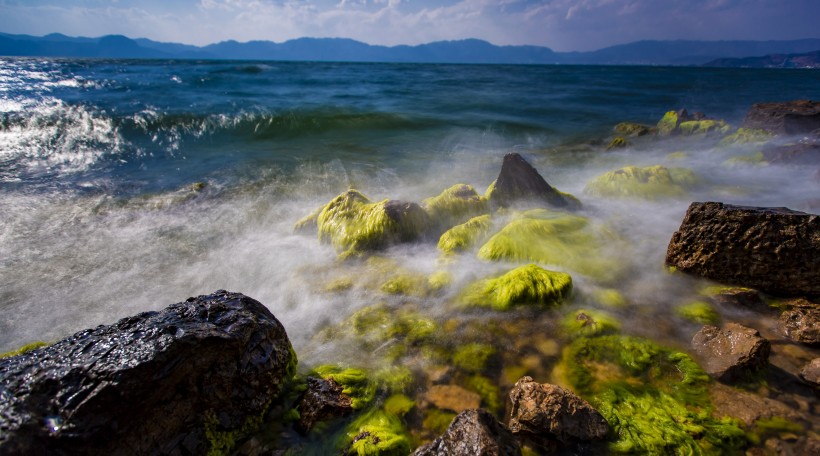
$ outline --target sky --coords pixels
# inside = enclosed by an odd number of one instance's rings
[[[442,40],[477,38],[499,45],[540,45],[559,51],[586,51],[641,40],[691,39],[696,40],[773,40],[820,38],[820,0],[395,0],[0,0],[0,33],[43,35],[56,32],[72,36],[98,37],[110,33],[169,42],[203,45],[231,39],[239,41],[268,40],[279,42],[301,37],[341,37],[381,45],[418,44]]]

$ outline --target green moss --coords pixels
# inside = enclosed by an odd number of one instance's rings
[[[400,393],[408,391],[410,387],[414,382],[414,376],[412,371],[408,368],[404,366],[388,366],[377,371],[374,375],[374,380],[382,390],[392,393]]]
[[[383,408],[387,413],[395,416],[402,417],[415,407],[415,402],[411,399],[403,394],[393,394],[384,400]]]
[[[657,127],[659,134],[666,136],[670,135],[677,130],[678,122],[678,115],[676,111],[667,111],[657,125]]]
[[[411,449],[409,438],[400,420],[397,416],[386,413],[380,410],[377,410],[364,414],[351,423],[347,428],[346,437],[345,454],[361,456],[405,456],[410,453]]]
[[[347,336],[359,343],[362,349],[374,352],[378,349],[390,346],[390,350],[386,353],[379,351],[382,356],[386,354],[389,359],[396,359],[404,355],[408,349],[421,345],[435,336],[438,330],[438,326],[436,322],[408,308],[395,309],[383,304],[378,304],[362,308],[340,323],[323,331],[322,336],[329,340],[333,340]]]
[[[595,302],[610,308],[622,308],[628,305],[627,299],[617,289],[600,289],[592,292],[592,297]]]
[[[453,355],[452,360],[453,364],[464,371],[474,373],[483,371],[487,366],[490,359],[494,356],[496,352],[494,347],[490,345],[479,343],[467,343],[457,348]]]
[[[678,130],[680,134],[688,136],[695,135],[704,135],[716,133],[725,134],[729,132],[731,128],[724,120],[718,120],[706,119],[704,120],[693,120],[682,122],[678,125]]]
[[[572,290],[572,277],[568,274],[544,269],[534,264],[516,268],[499,277],[479,281],[467,287],[461,298],[462,303],[468,306],[479,306],[490,307],[496,310],[506,310],[517,305],[534,305],[550,307],[559,305],[570,297]]]
[[[628,146],[629,144],[625,138],[618,136],[611,140],[609,144],[607,145],[606,150],[611,150],[615,149],[624,148]]]
[[[355,368],[344,368],[334,365],[323,365],[313,369],[309,375],[319,377],[325,379],[331,379],[342,387],[342,392],[351,398],[351,407],[355,410],[361,410],[372,402],[376,393],[376,385],[368,379],[368,375],[364,370]]]
[[[614,126],[613,131],[617,134],[630,137],[647,135],[652,131],[651,127],[644,125],[636,123],[630,122],[622,122]]]
[[[716,312],[711,304],[701,301],[694,301],[679,307],[675,310],[676,314],[682,318],[686,319],[699,324],[717,324],[720,320],[720,315]]]
[[[466,221],[480,214],[486,213],[488,209],[488,200],[477,193],[473,186],[465,184],[456,184],[434,197],[426,199],[421,203],[433,222],[442,229],[446,229]]]
[[[585,217],[541,209],[536,209],[522,213],[489,239],[479,250],[477,254],[480,259],[491,261],[534,262],[561,266],[592,277],[603,282],[610,282],[617,278],[623,269],[621,263],[613,259],[607,259],[601,255],[604,248],[603,237],[599,231],[594,230]]]
[[[0,359],[5,358],[16,356],[29,352],[38,348],[43,347],[49,345],[48,343],[40,341],[36,341],[24,345],[15,350],[10,351],[0,354]]]
[[[382,284],[381,289],[384,292],[389,294],[411,296],[427,296],[427,280],[423,275],[417,274],[411,274],[401,274],[391,278]]]
[[[318,228],[318,217],[321,212],[324,208],[323,206],[316,209],[306,216],[296,222],[293,229],[294,233],[309,234],[313,234],[317,232]]]
[[[571,313],[564,318],[562,322],[563,327],[571,337],[600,335],[616,333],[620,331],[621,327],[620,323],[615,319],[609,315],[599,311],[593,310],[578,310]]]
[[[437,271],[429,276],[427,283],[430,290],[435,292],[443,289],[447,287],[451,284],[453,279],[452,274],[446,271]]]
[[[492,380],[482,375],[477,374],[467,378],[464,383],[465,388],[479,394],[485,407],[492,412],[497,414],[501,412],[504,406],[500,389],[495,384]]]
[[[805,430],[804,425],[786,419],[781,417],[771,417],[769,418],[762,418],[755,421],[752,426],[748,436],[753,443],[757,444],[771,437],[782,438],[788,435],[801,435]]]
[[[723,162],[723,165],[728,167],[741,166],[764,166],[768,164],[762,152],[760,151],[747,155],[733,156]]]
[[[422,424],[423,428],[435,434],[443,434],[447,429],[456,415],[455,413],[433,408],[435,409],[429,409],[424,412],[424,416]]]
[[[723,138],[719,143],[720,146],[726,146],[734,144],[739,144],[760,143],[765,142],[773,138],[773,135],[765,130],[749,128],[743,128],[741,127],[735,132]]]
[[[452,253],[464,251],[483,241],[488,235],[492,225],[490,215],[482,215],[471,219],[464,223],[453,227],[441,235],[437,245],[438,249],[446,253]]]
[[[410,241],[418,238],[429,227],[429,218],[425,212],[416,206],[410,207],[400,220],[396,220],[388,214],[388,199],[374,204],[366,197],[356,190],[350,190],[336,197],[324,207],[317,217],[318,232],[320,241],[332,244],[341,256],[345,257],[384,248],[393,243]]]
[[[651,199],[682,196],[686,193],[685,189],[695,183],[696,179],[693,173],[689,170],[681,168],[669,168],[659,165],[641,168],[630,166],[606,173],[589,182],[583,191],[588,195],[603,197],[625,197]]]

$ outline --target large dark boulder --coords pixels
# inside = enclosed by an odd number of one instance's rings
[[[580,206],[579,201],[574,197],[559,191],[547,183],[532,165],[517,153],[508,153],[504,157],[500,173],[487,195],[490,203],[503,207],[507,207],[517,202],[535,202],[545,204],[550,207],[574,209]]]
[[[706,325],[694,335],[691,344],[692,348],[707,374],[723,382],[730,382],[749,379],[768,365],[768,359],[771,349],[771,343],[761,336],[757,330],[735,323],[728,323],[720,328],[710,325]]]
[[[52,345],[18,356],[0,360],[0,454],[47,454],[51,455],[102,454],[205,454],[212,450],[227,450],[241,433],[252,430],[283,386],[292,377],[296,359],[284,328],[265,306],[245,295],[220,291],[171,305],[159,312],[147,312],[123,319],[112,325],[81,331]]]
[[[717,202],[695,202],[690,205],[679,229],[672,236],[666,254],[666,264],[676,267],[678,271],[694,274],[724,283],[752,287],[771,294],[785,296],[820,296],[820,281],[817,276],[820,269],[820,216],[791,210],[786,208],[771,208],[734,206]]]
[[[482,409],[471,409],[462,412],[454,418],[447,430],[444,434],[433,441],[418,448],[412,455],[417,456],[520,456],[522,452],[518,442],[508,429],[498,422],[492,414]]]
[[[748,128],[762,129],[777,134],[804,134],[820,128],[820,102],[808,100],[796,100],[784,102],[756,103],[750,108],[743,123],[743,127]]]
[[[606,419],[587,402],[568,390],[556,385],[536,383],[531,377],[526,376],[517,381],[510,393],[512,408],[509,427],[513,434],[544,448],[550,449],[573,443],[600,440],[606,438],[609,428]]]

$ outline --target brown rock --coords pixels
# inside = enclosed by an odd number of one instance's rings
[[[441,409],[454,411],[458,413],[468,409],[477,409],[480,405],[481,399],[480,395],[476,393],[456,385],[434,385],[429,388],[424,397],[428,402]]]
[[[815,358],[804,366],[801,370],[799,374],[800,378],[811,384],[816,387],[820,386],[820,358]]]
[[[771,294],[785,296],[820,296],[820,216],[791,210],[786,208],[767,208],[734,206],[717,202],[695,203],[690,205],[679,229],[672,236],[666,253],[666,264],[676,267],[678,271],[699,275],[716,281],[754,288]]]
[[[782,402],[751,393],[718,383],[713,383],[709,390],[709,395],[714,407],[714,416],[720,418],[728,416],[742,420],[749,427],[759,419],[767,419],[775,417],[784,418],[791,421],[796,421],[802,418],[795,410]]]
[[[307,434],[317,422],[331,420],[349,415],[352,411],[351,398],[342,392],[343,387],[331,379],[307,377],[307,389],[300,399],[297,407],[300,417],[296,425],[297,431],[303,434]]]
[[[492,190],[488,195],[490,202],[499,206],[506,207],[518,201],[533,201],[544,203],[549,206],[561,208],[575,208],[580,206],[578,200],[568,195],[563,194],[548,184],[540,174],[522,157],[516,153],[508,153],[504,158],[501,170]]]
[[[795,101],[764,103],[754,104],[749,110],[743,123],[743,127],[761,129],[777,134],[799,134],[808,133],[820,128],[820,102],[805,100],[796,100]]]
[[[781,314],[780,320],[784,333],[792,340],[803,343],[813,345],[820,345],[820,305],[801,298],[788,302],[788,309]]]
[[[509,427],[512,433],[541,446],[552,447],[556,441],[563,444],[581,441],[601,440],[606,437],[609,427],[604,417],[587,402],[570,391],[556,385],[536,383],[531,377],[526,376],[518,380],[510,394],[512,405],[511,417]]]
[[[764,339],[757,330],[734,323],[728,323],[721,328],[709,325],[704,326],[692,339],[692,348],[700,359],[704,369],[709,375],[721,381],[731,381],[739,379],[767,365],[771,346],[768,340]]]
[[[713,303],[719,305],[739,307],[762,312],[771,312],[772,310],[764,301],[759,292],[753,289],[739,287],[722,289],[714,295],[710,295],[709,298]]]
[[[486,410],[465,410],[455,417],[445,433],[431,442],[418,448],[412,455],[417,456],[521,456],[521,450],[520,445],[512,434]]]

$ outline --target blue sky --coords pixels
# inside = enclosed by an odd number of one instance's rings
[[[69,35],[94,37],[109,34],[202,45],[229,39],[282,41],[303,36],[320,37],[346,37],[373,44],[416,44],[440,40],[479,38],[498,44],[530,44],[547,46],[559,51],[588,50],[644,39],[685,39],[718,40],[742,39],[775,40],[820,37],[820,0],[447,0],[441,1],[417,0],[18,0],[0,0],[0,32],[40,35],[57,32]]]

